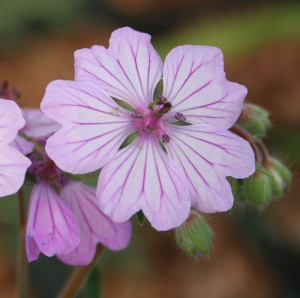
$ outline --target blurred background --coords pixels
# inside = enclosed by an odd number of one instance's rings
[[[300,116],[300,5],[299,1],[237,0],[48,0],[0,0],[0,81],[8,80],[11,87],[16,87],[22,94],[19,102],[21,106],[38,107],[48,83],[55,79],[73,79],[73,54],[76,49],[90,47],[95,44],[107,46],[111,32],[118,27],[128,26],[151,34],[154,45],[163,58],[174,47],[181,44],[197,44],[217,46],[223,50],[225,57],[225,69],[229,80],[245,85],[250,90],[246,101],[258,104],[269,110],[273,126],[265,141],[273,154],[283,160],[293,172],[292,187],[281,200],[273,201],[264,211],[240,210],[230,213],[211,215],[208,220],[215,232],[215,244],[209,256],[194,263],[176,247],[173,232],[158,233],[146,224],[142,227],[135,223],[133,240],[127,249],[119,253],[106,252],[99,265],[100,279],[104,297],[141,297],[192,298],[196,297],[223,298],[247,297],[252,298],[300,297]],[[15,198],[0,199],[0,297],[14,297],[18,214]],[[62,264],[54,258],[48,259],[42,256],[30,265],[30,297],[54,298],[73,268]],[[80,297],[90,297],[82,292]]]

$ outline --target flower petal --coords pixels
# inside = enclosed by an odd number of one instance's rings
[[[39,109],[33,108],[22,108],[22,113],[26,121],[26,124],[21,131],[27,135],[28,136],[34,138],[38,138],[47,136],[52,133],[57,131],[61,126],[62,125],[60,125],[49,118]]]
[[[35,184],[31,193],[26,235],[26,245],[29,261],[34,261],[37,257],[37,248],[31,243],[34,241],[41,252],[50,257],[56,254],[66,254],[73,250],[79,244],[80,238],[80,230],[75,216],[68,206],[57,194],[51,185],[42,181],[41,183]]]
[[[150,42],[151,37],[147,34],[138,32],[130,28],[126,27],[117,30],[113,32],[110,40],[110,45],[108,49],[100,46],[94,46],[90,49],[83,49],[75,52],[75,80],[96,80],[109,95],[125,101],[136,108],[142,105],[147,105],[152,101],[155,88],[162,75],[162,61]]]
[[[192,46],[189,45],[177,47],[172,50],[167,57],[164,66],[164,95],[172,104],[172,111],[182,113],[190,123],[207,123],[223,127],[224,128],[229,128],[235,123],[241,112],[244,99],[247,93],[247,89],[243,86],[226,80],[223,68],[223,56],[221,51],[217,48],[206,46]]]
[[[0,197],[10,195],[16,193],[20,189],[23,184],[27,168],[29,167],[31,163],[29,159],[27,158],[17,150],[5,144],[1,144],[0,147]]]
[[[96,84],[85,82],[55,81],[49,84],[44,98],[41,107],[47,116],[62,124],[64,127],[48,139],[46,147],[47,153],[61,169],[75,174],[91,172],[100,168],[111,158],[115,155],[125,138],[132,132],[131,123],[128,119],[131,117],[130,113],[119,106]]]
[[[190,209],[190,199],[186,177],[181,169],[176,167],[162,149],[154,135],[141,135],[132,144],[118,152],[115,158],[102,169],[99,179],[97,191],[97,196],[102,210],[115,221],[122,222],[141,209],[156,230],[167,230],[179,226],[188,216]]]
[[[120,250],[125,248],[129,243],[131,236],[131,223],[128,221],[124,223],[114,223],[101,211],[97,205],[96,198],[96,189],[79,182],[70,181],[67,185],[62,188],[60,195],[68,204],[75,214],[79,223],[82,237],[79,245],[73,251],[68,254],[58,256],[62,261],[71,265],[86,265],[92,261],[95,253],[97,243],[101,243],[110,249],[115,250]]]
[[[34,147],[34,144],[26,140],[26,139],[19,135],[17,135],[15,139],[10,143],[11,146],[16,149],[24,155],[26,155],[32,152]]]
[[[4,143],[8,144],[9,143],[15,138],[17,134],[19,129],[20,129],[25,125],[25,121],[22,115],[21,110],[17,105],[16,103],[11,100],[0,99],[0,143]]]
[[[175,162],[181,166],[189,180],[191,197],[192,195],[192,205],[202,212],[209,213],[225,211],[231,208],[233,203],[233,197],[230,186],[226,179],[227,176],[232,176],[236,178],[245,178],[251,175],[255,169],[255,161],[253,152],[248,142],[228,131],[219,131],[207,125],[193,125],[189,126],[172,126],[168,127],[168,133],[170,137],[169,143],[165,144],[168,153]]]

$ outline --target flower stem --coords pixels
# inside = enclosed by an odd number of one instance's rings
[[[104,246],[100,244],[98,244],[96,248],[96,252],[94,257],[91,263],[86,266],[82,266],[77,268],[60,293],[58,297],[61,298],[66,298],[73,297],[77,294],[84,284],[84,283],[90,272],[94,267],[97,263],[104,250]]]
[[[262,158],[262,164],[265,165],[269,160],[269,156],[268,151],[264,144],[259,140],[256,140],[255,143],[257,147],[258,148],[259,148]]]
[[[18,193],[19,218],[19,247],[17,265],[16,291],[16,297],[22,298],[27,296],[27,263],[25,247],[25,234],[26,226],[24,196],[23,189],[21,188]]]
[[[257,148],[256,141],[255,143],[254,139],[249,133],[239,126],[235,124],[230,129],[230,131],[241,137],[247,141],[248,141],[254,152],[256,162],[260,161],[259,160],[260,155],[259,152],[259,148]]]

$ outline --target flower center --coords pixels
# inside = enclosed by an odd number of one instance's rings
[[[163,143],[169,143],[169,137],[166,133],[162,119],[162,116],[168,113],[172,107],[171,103],[167,101],[164,97],[161,97],[155,107],[153,104],[149,104],[148,108],[141,111],[137,110],[131,115],[134,120],[134,125],[137,130],[142,133],[149,134],[155,134],[158,138],[162,140]]]

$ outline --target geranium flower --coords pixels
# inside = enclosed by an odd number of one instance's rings
[[[25,124],[24,118],[22,116],[20,108],[12,100],[0,99],[0,197],[7,196],[16,193],[21,187],[24,181],[26,171],[30,164],[30,160],[17,150],[10,145],[16,137],[18,132]]]
[[[228,210],[233,206],[233,195],[226,177],[245,178],[252,174],[255,168],[254,155],[248,142],[227,130],[235,123],[240,113],[247,91],[245,87],[226,80],[223,68],[223,57],[220,50],[213,47],[188,45],[177,47],[167,55],[164,66],[161,59],[150,43],[150,36],[126,27],[112,32],[109,49],[99,46],[80,50],[75,53],[75,81],[55,81],[49,84],[41,106],[46,115],[64,126],[47,141],[46,150],[51,158],[65,171],[73,173],[87,173],[102,168],[97,187],[97,195],[100,208],[115,221],[123,222],[141,209],[156,230],[166,230],[179,226],[188,217],[191,205],[204,213],[209,213]]]
[[[119,250],[124,248],[128,245],[131,235],[131,225],[129,221],[122,223],[115,223],[102,213],[96,203],[96,189],[80,182],[70,180],[64,172],[60,170],[48,156],[44,150],[47,135],[56,130],[59,126],[54,122],[46,117],[40,110],[32,109],[28,109],[23,111],[27,121],[26,125],[22,131],[27,137],[31,137],[34,142],[35,146],[31,155],[32,164],[28,171],[31,179],[35,181],[33,188],[30,195],[30,199],[26,232],[26,248],[29,261],[36,260],[41,252],[49,257],[56,255],[64,262],[71,265],[86,265],[94,258],[96,246],[99,242],[113,250]]]

